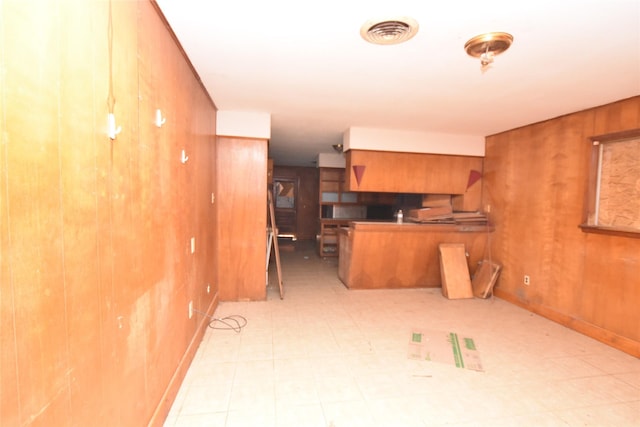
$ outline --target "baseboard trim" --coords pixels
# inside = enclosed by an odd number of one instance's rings
[[[148,424],[148,427],[158,427],[163,425],[168,414],[175,399],[189,367],[191,364],[209,323],[209,318],[203,316],[183,356],[177,366],[163,394],[161,399],[158,403]],[[213,298],[211,303],[206,311],[209,316],[212,316],[219,302],[218,293],[216,293]]]
[[[569,328],[635,357],[640,358],[640,342],[635,341],[579,319],[563,314],[542,305],[525,302],[521,301],[514,295],[496,288],[494,288],[494,295],[499,298],[546,318]]]

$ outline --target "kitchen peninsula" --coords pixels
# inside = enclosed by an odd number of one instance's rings
[[[441,282],[438,247],[440,243],[464,243],[470,272],[475,272],[478,262],[484,259],[489,233],[492,229],[486,222],[470,221],[459,217],[427,222],[418,216],[406,221],[414,210],[436,209],[445,205],[450,213],[475,213],[481,211],[483,157],[476,155],[416,153],[350,149],[345,152],[345,168],[338,187],[342,194],[356,195],[358,202],[368,206],[366,220],[354,219],[330,229],[338,239],[334,247],[338,255],[338,277],[350,289],[412,288],[441,287]],[[389,206],[393,212],[379,220],[368,216],[370,207],[377,204]],[[405,223],[398,223],[389,218],[401,208],[405,214]],[[383,203],[367,200],[372,194],[392,196]],[[321,199],[332,194],[329,185],[321,183]],[[355,142],[351,133],[350,142]]]
[[[441,283],[438,248],[439,243],[464,243],[468,258],[468,264],[472,274],[478,264],[484,257],[489,234],[492,230],[490,226],[483,225],[451,224],[434,224],[351,221],[347,227],[338,230],[339,244],[339,255],[338,276],[348,289],[365,289],[439,287]]]

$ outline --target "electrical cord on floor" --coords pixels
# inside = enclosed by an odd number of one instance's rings
[[[210,319],[207,327],[218,330],[232,330],[239,334],[247,324],[247,319],[240,315],[232,315],[221,318],[212,317],[206,313],[199,311],[194,309],[193,311],[202,315]]]

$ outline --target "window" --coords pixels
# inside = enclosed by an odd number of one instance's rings
[[[588,204],[584,222],[581,226],[584,231],[604,232],[610,234],[620,234],[640,238],[640,129],[636,130],[591,138],[592,150],[588,194]]]

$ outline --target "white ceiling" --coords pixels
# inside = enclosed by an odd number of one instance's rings
[[[333,0],[315,1],[283,0],[156,0],[219,110],[270,112],[272,127],[269,153],[277,165],[313,166],[318,152],[332,152],[331,145],[341,142],[343,132],[353,126],[485,136],[640,94],[640,0],[551,0],[521,1]],[[420,23],[417,35],[404,44],[383,46],[370,44],[360,37],[360,28],[368,19],[410,16]],[[511,49],[497,57],[489,70],[481,73],[479,61],[466,55],[464,45],[469,38],[490,31],[505,31],[515,36]]]

